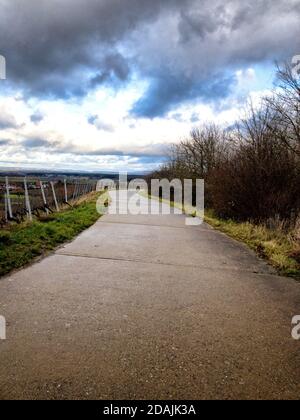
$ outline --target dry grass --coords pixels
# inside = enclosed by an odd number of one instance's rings
[[[300,278],[300,219],[293,229],[287,229],[286,224],[275,220],[270,221],[267,225],[256,225],[250,222],[240,223],[230,220],[223,220],[216,217],[212,211],[206,211],[205,219],[207,223],[231,237],[247,244],[250,248],[255,250],[257,254],[270,262],[281,274]]]

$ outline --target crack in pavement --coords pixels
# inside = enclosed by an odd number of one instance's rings
[[[56,252],[55,255],[65,257],[84,258],[108,261],[124,262],[128,262],[145,264],[161,266],[166,266],[182,268],[187,268],[191,269],[200,268],[204,270],[218,271],[223,270],[235,272],[248,273],[264,276],[274,276],[274,274],[266,272],[249,270],[232,267],[228,267],[224,266],[216,267],[213,268],[209,266],[199,265],[185,265],[169,263],[160,262],[146,261],[135,259],[130,259],[114,257],[104,257],[92,256],[87,254],[71,253]]]

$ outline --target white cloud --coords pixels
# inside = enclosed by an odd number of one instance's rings
[[[18,124],[18,129],[7,128],[1,131],[1,139],[10,139],[11,143],[4,142],[0,143],[1,156],[0,165],[20,166],[25,165],[47,168],[55,167],[68,169],[72,168],[102,170],[114,170],[125,169],[134,170],[151,169],[160,162],[160,158],[155,156],[163,153],[163,148],[186,137],[193,126],[210,121],[226,126],[231,124],[239,117],[241,110],[239,91],[227,98],[218,109],[211,105],[200,103],[183,105],[168,114],[166,118],[144,119],[133,119],[129,112],[143,86],[133,82],[129,87],[114,94],[108,89],[100,89],[89,95],[79,103],[58,100],[58,101],[35,100],[25,101],[18,97],[0,97],[0,108],[3,114],[11,115]],[[237,75],[240,85],[246,80],[255,81],[255,71],[250,68],[245,71],[240,71]],[[269,91],[253,91],[248,95],[255,104]],[[38,124],[30,118],[38,111],[43,117]],[[90,124],[88,118],[92,115],[97,116],[95,124]]]

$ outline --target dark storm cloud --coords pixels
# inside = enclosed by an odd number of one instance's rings
[[[83,0],[63,0],[56,2],[44,0],[2,0],[0,19],[0,53],[6,57],[8,81],[14,86],[22,88],[25,94],[41,97],[60,98],[83,97],[90,90],[103,84],[118,87],[130,80],[132,75],[148,81],[149,87],[133,108],[132,113],[139,117],[153,117],[163,115],[181,103],[195,99],[210,100],[214,101],[227,95],[234,82],[234,71],[238,68],[277,59],[286,59],[299,52],[300,27],[299,23],[300,7],[298,0],[255,0],[251,2],[211,0]]]
[[[133,107],[132,112],[135,116],[152,118],[158,116],[162,116],[177,106],[194,99],[198,99],[218,105],[219,99],[225,98],[236,85],[236,71],[251,66],[273,62],[277,60],[289,60],[299,49],[300,27],[299,23],[300,15],[299,1],[273,0],[257,0],[246,6],[239,1],[233,0],[225,3],[217,0],[204,0],[200,2],[193,2],[194,6],[180,11],[177,17],[176,26],[171,18],[165,22],[161,22],[156,29],[160,36],[152,36],[149,30],[143,44],[137,45],[138,51],[139,68],[150,81],[148,89]],[[171,29],[164,32],[164,24]]]
[[[101,67],[101,71],[95,76],[91,79],[90,84],[93,88],[103,84],[109,84],[121,82],[125,82],[129,78],[130,72],[129,64],[123,56],[119,53],[115,53],[106,57],[103,62]]]
[[[158,78],[150,84],[150,86],[144,97],[141,98],[134,106],[132,110],[132,114],[137,117],[146,117],[153,118],[159,115],[164,115],[174,107],[194,98],[205,98],[209,101],[226,97],[229,93],[235,79],[234,77],[229,77],[215,76],[213,80],[206,80],[204,84],[203,82],[198,83],[193,77],[189,78],[178,77]]]
[[[178,27],[181,42],[185,43],[191,40],[196,36],[202,40],[204,40],[206,36],[215,32],[219,28],[226,24],[223,17],[224,11],[224,6],[217,6],[215,10],[214,14],[210,14],[202,10],[196,13],[192,10],[185,10],[181,12],[181,18]]]
[[[141,24],[154,21],[163,10],[172,10],[178,6],[183,7],[192,0],[117,0],[62,0],[58,3],[54,3],[47,0],[2,0],[1,4],[0,27],[0,52],[6,57],[8,64],[8,79],[17,83],[26,88],[28,94],[64,98],[84,95],[89,87],[107,80],[113,75],[120,80],[126,79],[129,74],[129,66],[117,50],[117,44]],[[87,73],[94,73],[90,80]]]

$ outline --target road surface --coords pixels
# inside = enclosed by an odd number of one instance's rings
[[[230,239],[206,225],[191,227],[185,226],[185,216],[126,216],[106,215],[74,241],[40,262],[0,280],[0,314],[7,318],[7,341],[0,341],[0,399],[203,399],[286,398],[295,399],[300,397],[300,342],[291,338],[291,320],[294,315],[300,314],[300,284],[293,280],[277,276],[269,267],[244,246]]]

